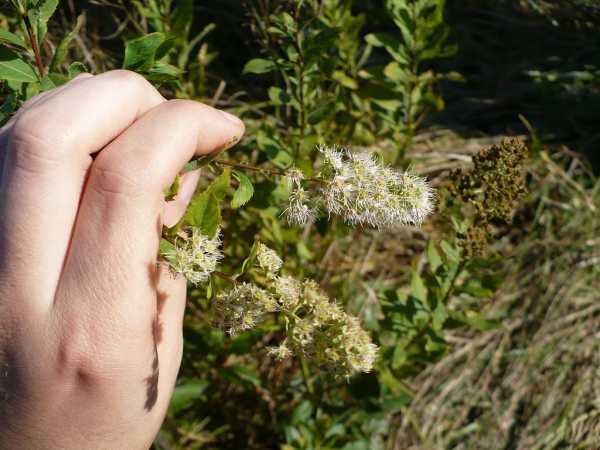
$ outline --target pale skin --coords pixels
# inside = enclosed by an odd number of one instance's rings
[[[200,177],[195,171],[183,175],[180,193],[174,201],[166,203],[163,196],[185,163],[193,157],[222,150],[239,139],[245,130],[242,121],[221,111],[193,101],[167,101],[145,79],[128,71],[114,71],[95,76],[84,74],[65,85],[29,100],[0,132],[0,449],[123,450],[148,449],[163,422],[180,366],[183,345],[182,326],[186,296],[186,281],[173,277],[156,261],[162,224],[173,224],[182,216]]]

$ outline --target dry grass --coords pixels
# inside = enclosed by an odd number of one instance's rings
[[[507,277],[501,289],[485,308],[485,316],[502,319],[502,327],[485,332],[456,333],[448,338],[454,345],[453,351],[438,363],[430,367],[411,382],[417,394],[411,406],[393,419],[389,449],[409,449],[521,449],[525,450],[568,449],[600,449],[600,276],[600,248],[599,185],[574,154],[563,148],[552,153],[552,157],[543,152],[534,157],[530,170],[531,195],[515,218],[515,226],[498,241],[496,250],[508,255],[503,268]],[[418,166],[421,161],[435,176],[468,160],[469,155],[483,146],[496,142],[498,138],[485,138],[466,141],[448,132],[420,137],[412,151]]]

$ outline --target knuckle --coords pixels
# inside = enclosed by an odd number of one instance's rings
[[[152,88],[152,85],[141,75],[135,72],[129,70],[123,69],[119,69],[108,72],[109,77],[114,77],[117,82],[126,84],[135,88],[143,89]]]
[[[174,99],[166,102],[165,107],[170,109],[174,111],[180,112],[187,115],[188,114],[192,115],[194,114],[198,114],[205,111],[209,107],[199,102],[191,100],[181,99]]]
[[[25,110],[17,117],[9,131],[7,138],[8,146],[8,150],[16,166],[30,170],[37,171],[48,166],[57,164],[61,158],[61,153],[60,149],[64,147],[64,136],[48,121],[41,117],[33,110]]]
[[[35,109],[23,110],[15,120],[11,130],[12,138],[20,142],[25,142],[37,146],[41,145],[46,146],[52,143],[56,140],[56,134],[52,129],[51,124],[37,113]]]

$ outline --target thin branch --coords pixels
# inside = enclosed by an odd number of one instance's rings
[[[283,170],[275,169],[270,169],[264,168],[242,163],[238,163],[227,160],[219,159],[214,159],[213,162],[217,164],[234,168],[243,170],[247,170],[264,173],[275,176],[287,176],[287,172]],[[326,181],[318,178],[304,178],[306,181],[319,183],[323,184],[327,183]]]
[[[29,39],[31,43],[32,49],[34,53],[35,59],[36,64],[41,78],[45,77],[45,71],[44,66],[42,60],[41,53],[38,45],[37,38],[33,29],[33,27],[26,13],[21,14],[22,19],[28,34]]]

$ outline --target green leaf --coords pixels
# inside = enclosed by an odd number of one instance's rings
[[[40,91],[43,92],[53,89],[58,85],[54,82],[54,81],[50,76],[46,76],[41,80],[40,85]]]
[[[254,193],[254,188],[252,182],[248,176],[242,172],[238,171],[234,171],[233,175],[237,181],[238,181],[239,185],[235,191],[231,203],[231,207],[235,209],[239,208],[247,203],[252,197]]]
[[[14,91],[8,95],[6,99],[0,107],[0,125],[2,125],[13,113],[16,109],[17,105],[17,95]]]
[[[213,181],[209,187],[211,192],[219,202],[222,201],[229,192],[231,192],[231,170],[229,167],[225,167],[220,175]]]
[[[242,264],[240,269],[236,272],[235,277],[236,278],[243,274],[248,272],[254,265],[259,246],[259,241],[255,241],[252,246],[249,255],[245,259]]]
[[[130,41],[126,43],[125,54],[123,65],[124,69],[139,71],[148,71],[154,65],[159,48],[167,41],[167,36],[163,33],[159,32],[155,32]]]
[[[427,290],[423,281],[420,275],[414,270],[412,277],[411,284],[411,293],[413,297],[419,300],[423,303],[425,303],[427,298]]]
[[[223,376],[233,383],[243,387],[247,387],[251,386],[255,388],[260,387],[262,383],[260,376],[256,371],[249,367],[244,366],[239,364],[232,364],[223,368]]]
[[[69,79],[72,79],[79,75],[79,74],[88,72],[88,70],[86,66],[82,63],[77,61],[72,63],[71,63],[68,69],[68,75]]]
[[[3,46],[0,46],[0,80],[14,81],[21,82],[33,83],[38,81],[38,78],[34,69],[29,64],[24,61],[13,51]]]
[[[440,255],[436,248],[435,244],[432,240],[428,240],[426,252],[427,254],[427,259],[433,273],[435,273],[442,264],[442,260]]]
[[[54,13],[59,4],[59,0],[41,0],[36,6],[28,11],[28,16],[32,24],[35,28],[35,33],[37,37],[39,47],[42,49],[47,30],[47,23]]]
[[[178,176],[177,175],[173,183],[165,194],[165,200],[167,201],[171,201],[176,197],[179,192],[180,186],[180,177]]]
[[[396,60],[404,64],[409,64],[409,59],[406,53],[402,51],[403,46],[400,40],[395,35],[388,33],[372,33],[365,36],[366,42],[372,46],[385,48],[392,56]]]
[[[292,424],[298,425],[306,423],[311,417],[313,413],[313,406],[311,402],[307,400],[304,400],[295,408],[292,414],[291,421]]]
[[[486,331],[497,328],[502,324],[499,320],[491,319],[486,319],[482,317],[474,311],[468,311],[464,313],[456,311],[450,311],[449,315],[451,319],[461,324],[467,325],[478,330],[482,331]]]
[[[63,38],[57,47],[51,62],[50,67],[50,71],[53,72],[57,71],[60,66],[64,61],[70,44],[77,35],[83,23],[84,16],[80,15],[77,19],[74,29]]]
[[[268,91],[268,95],[273,105],[277,105],[277,106],[289,103],[292,99],[290,95],[282,89],[275,86],[271,86]]]
[[[261,74],[271,72],[277,67],[274,61],[260,58],[256,58],[247,62],[242,72],[244,74],[250,73],[257,74]]]
[[[174,245],[170,242],[165,239],[161,239],[159,246],[159,251],[160,255],[167,254],[175,249]]]
[[[176,387],[173,393],[169,407],[168,414],[172,416],[188,407],[196,400],[201,398],[210,384],[204,380],[193,380],[195,381],[190,381]]]
[[[9,43],[16,46],[26,49],[27,45],[25,41],[20,37],[6,30],[2,29],[0,29],[0,41],[3,42]]]
[[[164,63],[155,63],[155,65],[148,70],[145,74],[145,78],[150,81],[155,82],[162,83],[172,81],[177,81],[183,72],[178,68],[172,65]]]
[[[457,262],[461,260],[460,250],[457,248],[448,243],[448,242],[444,240],[440,242],[440,246],[443,251],[446,255],[449,260],[455,262]]]
[[[200,228],[201,232],[210,238],[214,237],[221,222],[221,218],[219,202],[213,193],[208,189],[194,197],[187,210],[178,227],[185,226],[190,226]]]
[[[343,86],[349,89],[354,90],[358,89],[358,84],[356,80],[348,75],[341,71],[334,71],[332,75],[332,78],[337,81]]]
[[[202,233],[206,235],[210,238],[214,238],[221,223],[222,219],[219,205],[219,201],[217,199],[214,194],[210,193],[203,216],[201,223],[199,225]]]
[[[292,156],[282,147],[278,141],[271,137],[263,130],[259,130],[257,133],[256,140],[258,147],[266,153],[270,161],[277,167],[284,169],[290,167],[293,162]]]
[[[194,0],[179,0],[172,14],[172,31],[182,40],[187,40],[194,16],[193,14],[194,4]]]

